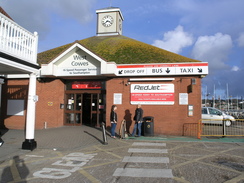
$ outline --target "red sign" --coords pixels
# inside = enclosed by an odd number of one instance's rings
[[[82,81],[80,82],[76,81],[78,82],[73,82],[72,85],[72,89],[101,89],[101,84],[102,86],[101,82],[93,81],[82,82]]]

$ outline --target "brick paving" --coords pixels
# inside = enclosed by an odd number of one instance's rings
[[[26,182],[30,183],[41,182],[121,182],[131,182],[133,178],[114,174],[117,169],[122,170],[145,171],[145,169],[154,169],[163,170],[168,169],[172,170],[173,177],[168,178],[150,177],[134,177],[132,181],[139,182],[148,182],[181,183],[197,182],[201,183],[210,182],[221,183],[219,182],[232,183],[244,183],[244,141],[243,137],[237,138],[207,138],[200,140],[194,138],[165,136],[119,139],[113,139],[108,136],[108,144],[104,146],[102,133],[100,129],[85,126],[73,127],[75,126],[38,130],[35,131],[35,139],[37,142],[37,148],[32,151],[21,149],[22,143],[25,139],[25,132],[22,130],[11,130],[5,131],[1,130],[4,143],[0,150],[0,183],[13,182]],[[161,149],[163,151],[167,148],[167,153],[130,152],[135,143],[139,143],[146,144],[139,148],[146,149],[150,143],[157,142],[158,146],[149,148]],[[130,157],[127,159],[137,159],[142,157],[156,159],[169,159],[167,163],[143,162],[126,162],[122,160],[126,157]]]

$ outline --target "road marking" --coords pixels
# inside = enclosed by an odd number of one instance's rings
[[[124,162],[132,162],[141,163],[139,162],[144,163],[169,163],[169,158],[165,157],[135,157],[125,156],[123,160],[121,161]]]
[[[32,155],[25,155],[28,157],[38,157],[43,158],[45,156]]]
[[[71,169],[66,169],[48,168],[44,168],[41,170],[33,173],[33,176],[36,177],[40,178],[59,179],[63,179],[68,177],[72,175],[71,174],[79,170],[80,169],[97,154],[86,154],[78,152],[74,152],[76,153],[71,153],[63,157],[62,156],[62,160],[57,161],[54,163],[51,164],[53,165],[57,165],[58,167],[62,166],[70,168]]]
[[[147,169],[129,168],[117,168],[114,173],[113,176],[118,176],[135,177],[145,177],[162,178],[173,178],[172,170],[170,169]]]
[[[98,180],[86,171],[82,169],[83,170],[78,171],[83,175],[87,178],[87,179],[91,181],[91,183],[100,183],[102,182]]]
[[[9,163],[10,163],[10,167],[12,175],[14,181],[20,181],[21,179],[20,175],[16,166],[15,160],[13,159],[11,159]]]
[[[133,148],[129,148],[128,152],[137,153],[168,153],[167,149],[143,149]]]
[[[166,146],[166,143],[155,143],[141,142],[135,142],[131,145],[136,146]]]
[[[97,149],[101,151],[106,152],[106,153],[118,158],[121,159],[122,157],[114,153],[110,152],[107,150],[102,149],[98,147],[94,147]]]

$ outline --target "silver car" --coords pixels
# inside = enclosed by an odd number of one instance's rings
[[[222,111],[219,110],[215,108],[209,107],[202,107],[202,123],[215,124],[221,124],[222,126],[223,122],[224,119],[224,121],[226,126],[231,126],[231,125],[235,120],[236,119],[232,116],[226,114]]]

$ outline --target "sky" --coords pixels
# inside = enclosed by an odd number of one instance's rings
[[[244,84],[241,82],[244,77],[244,13],[243,9],[244,5],[244,0],[142,0],[0,0],[0,6],[13,18],[15,22],[31,32],[38,32],[39,37],[38,52],[41,52],[79,40],[94,36],[96,35],[96,20],[97,22],[96,10],[112,6],[120,8],[124,18],[123,27],[123,35],[166,50],[194,59],[209,63],[209,73],[206,77],[202,79],[202,94],[204,99],[206,96],[224,99],[229,98],[244,97]]]

